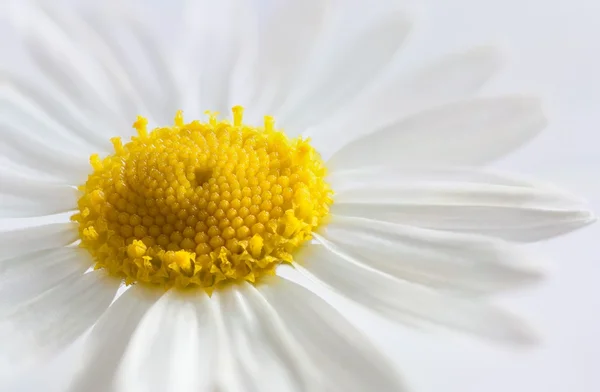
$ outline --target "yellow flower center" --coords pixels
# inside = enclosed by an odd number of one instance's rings
[[[224,283],[244,280],[252,282],[267,274],[273,274],[276,266],[283,262],[292,262],[292,252],[310,238],[312,232],[327,214],[332,201],[330,188],[324,179],[326,171],[320,156],[308,142],[299,138],[291,140],[283,133],[274,129],[273,117],[266,116],[264,127],[257,128],[242,124],[243,107],[233,107],[234,122],[218,121],[215,113],[209,113],[209,123],[194,121],[185,125],[180,111],[176,114],[174,126],[147,131],[145,118],[139,116],[134,126],[139,134],[123,145],[120,138],[112,138],[115,153],[102,159],[95,154],[89,158],[94,171],[80,188],[82,195],[78,202],[79,211],[72,219],[78,222],[81,245],[91,253],[97,265],[124,279],[127,284],[138,282],[173,287],[200,287],[209,291]]]

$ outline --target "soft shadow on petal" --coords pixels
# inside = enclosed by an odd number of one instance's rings
[[[274,111],[278,122],[289,134],[296,135],[308,126],[318,123],[347,102],[351,100],[390,67],[397,58],[402,46],[409,34],[411,23],[405,9],[393,2],[382,8],[372,7],[365,9],[364,3],[353,1],[338,2],[332,11],[331,22],[321,38],[318,46],[303,72],[290,89],[288,96],[279,108]],[[360,14],[359,20],[355,17]]]
[[[248,295],[248,303],[257,314],[270,314],[263,319],[279,334],[275,339],[293,342],[299,361],[308,356],[312,365],[318,369],[318,375],[305,381],[308,391],[329,391],[338,390],[359,392],[364,391],[400,392],[406,390],[389,360],[336,310],[319,297],[303,287],[281,278],[280,282],[273,280],[257,287],[260,294]],[[303,390],[296,386],[293,390]]]
[[[235,304],[231,303],[233,292],[227,288],[214,292],[208,303],[208,313],[214,328],[214,345],[211,352],[206,354],[212,357],[213,373],[210,378],[210,389],[217,391],[239,390],[244,391],[257,391],[255,382],[245,365],[244,361],[247,357],[248,347],[237,346],[240,344],[245,344],[247,332],[244,323],[240,324],[240,314],[232,313],[236,311]],[[257,359],[251,352],[250,356],[256,366],[258,366]]]
[[[362,217],[431,229],[489,235],[513,241],[528,242],[541,240],[569,232],[592,223],[595,219],[583,201],[566,192],[547,185],[482,170],[456,169],[429,169],[417,170],[394,166],[386,168],[369,168],[353,171],[344,171],[332,176],[337,191],[332,209],[333,213],[348,216]]]
[[[259,60],[259,53],[260,49],[259,40],[259,18],[258,11],[251,0],[235,0],[237,9],[236,16],[241,16],[241,20],[236,20],[239,44],[239,48],[231,68],[228,83],[228,98],[226,112],[221,115],[230,114],[231,108],[237,105],[242,105],[245,109],[244,122],[256,125],[264,123],[262,116],[274,113],[261,113],[253,109],[254,104],[253,97],[257,88],[257,67]]]
[[[30,366],[40,361],[47,360],[58,353],[72,343],[97,321],[100,316],[109,306],[115,296],[121,280],[105,276],[102,271],[95,271],[85,274],[74,274],[51,289],[32,299],[19,305],[12,311],[0,318],[0,338],[2,342],[2,355],[9,360],[8,366],[13,367],[26,365]],[[3,366],[3,370],[8,368]]]
[[[22,176],[13,171],[0,170],[0,218],[18,218],[51,215],[74,210],[77,206],[78,192],[75,187],[54,182],[34,179]]]
[[[151,124],[159,125],[169,123],[172,119],[175,111],[181,107],[182,97],[175,79],[174,71],[177,63],[167,43],[163,41],[161,35],[155,34],[154,26],[149,24],[150,16],[146,7],[129,8],[126,4],[113,3],[111,7],[95,7],[77,15],[81,19],[78,24],[80,28],[84,29],[88,40],[84,40],[83,45],[91,39],[95,50],[91,53],[102,67],[113,91],[113,96],[122,117],[129,125],[136,115],[142,114],[149,119]],[[129,127],[123,130],[128,131]]]
[[[217,353],[215,339],[217,333],[208,303],[210,299],[205,292],[184,293],[171,290],[165,294],[152,306],[139,323],[120,362],[120,366],[115,375],[115,390],[133,392],[169,391],[190,392],[212,390],[214,376],[211,372],[215,366],[213,362]]]
[[[119,118],[120,114],[116,99],[117,91],[112,83],[113,76],[104,69],[105,52],[98,46],[96,37],[89,33],[89,29],[73,9],[55,4],[50,5],[43,2],[33,2],[29,5],[25,2],[20,2],[23,9],[16,13],[14,20],[19,31],[24,40],[25,48],[30,55],[32,62],[51,85],[62,93],[68,102],[76,107],[78,111],[85,114],[85,124],[94,134],[88,136],[93,139],[98,134],[101,142],[102,126],[119,128],[123,123],[123,118]],[[27,18],[20,17],[20,13],[26,14]]]
[[[363,137],[344,146],[329,159],[328,164],[330,168],[355,168],[368,165],[439,164],[469,165],[487,163],[511,152],[538,134],[547,125],[539,100],[535,98],[516,96],[509,97],[483,98],[449,104],[425,111]]]
[[[248,80],[244,80],[242,85],[236,84],[234,73],[238,73],[237,66],[239,62],[245,62],[250,66],[256,59],[256,37],[257,21],[256,10],[250,6],[250,0],[225,0],[216,2],[209,0],[187,0],[182,10],[182,40],[176,43],[177,50],[181,52],[180,56],[186,68],[182,80],[180,90],[185,91],[186,101],[183,108],[194,116],[201,115],[204,110],[218,111],[223,117],[228,115],[232,106],[243,103],[235,101],[240,94],[243,96],[243,92],[237,91],[231,97],[232,83],[236,88],[245,89]]]
[[[70,281],[81,275],[94,264],[88,251],[75,247],[64,247],[62,248],[48,249],[20,255],[13,258],[0,261],[0,316],[52,289],[66,279]]]
[[[412,321],[442,326],[462,331],[491,340],[510,343],[528,344],[535,341],[535,336],[524,322],[482,300],[471,298],[456,297],[436,291],[424,286],[398,279],[360,263],[343,248],[335,245],[323,237],[317,237],[320,244],[312,244],[305,246],[298,256],[295,267],[311,279],[355,302],[392,320],[404,323],[406,318]]]
[[[326,159],[346,144],[358,138],[395,123],[411,115],[436,106],[468,97],[476,93],[500,68],[501,56],[495,47],[484,46],[446,55],[410,73],[402,73],[392,67],[389,72],[383,74],[366,89],[355,97],[347,105],[342,105],[321,123],[312,125],[304,134],[311,137],[315,145]]]
[[[267,390],[288,391],[305,391],[314,390],[315,381],[322,373],[318,366],[303,348],[282,320],[278,313],[255,287],[247,283],[242,283],[213,294],[211,301],[217,301],[215,318],[222,333],[216,349],[218,353],[217,370],[219,386],[225,390],[236,390],[259,391]]]
[[[140,62],[136,64],[128,61],[125,53],[121,50],[122,44],[112,35],[112,31],[106,30],[98,26],[100,20],[111,18],[114,27],[115,15],[109,15],[102,6],[94,8],[88,18],[74,7],[62,7],[43,2],[37,2],[41,12],[38,17],[43,18],[44,22],[58,30],[53,38],[62,41],[61,45],[69,58],[77,59],[73,64],[90,59],[97,64],[96,73],[101,75],[93,80],[86,80],[78,85],[63,84],[66,93],[70,94],[71,98],[83,105],[91,104],[89,95],[105,94],[111,99],[99,105],[85,106],[87,110],[91,111],[100,116],[102,121],[112,121],[114,129],[112,133],[124,136],[128,135],[129,127],[135,115],[151,111],[143,101],[152,98],[144,93],[149,81],[139,85],[140,79],[138,69]],[[94,87],[92,91],[85,90],[85,86],[91,83]],[[91,70],[87,70],[87,74],[81,74],[79,78],[88,78]],[[36,37],[42,41],[53,37]],[[98,82],[107,82],[99,87]],[[79,60],[79,56],[83,56],[85,60]],[[150,84],[157,82],[155,77]],[[77,69],[76,74],[83,71]],[[118,6],[112,9],[117,10]]]
[[[544,184],[512,174],[508,174],[494,170],[477,168],[465,166],[443,166],[435,165],[419,166],[407,165],[379,166],[370,165],[359,168],[341,169],[330,171],[327,180],[337,192],[375,185],[414,184],[422,181],[446,183],[450,182],[487,185],[488,184],[529,187],[533,186],[550,190],[556,188],[548,184]]]
[[[156,302],[162,293],[158,290],[149,290],[143,287],[134,286],[128,290],[116,300],[100,318],[84,341],[84,356],[79,364],[79,368],[73,371],[77,373],[68,390],[70,392],[79,392],[83,391],[96,392],[117,392],[114,381],[123,356],[133,335],[146,313]]]
[[[273,107],[278,104],[290,88],[290,84],[298,74],[312,53],[314,46],[326,23],[330,0],[305,0],[303,1],[292,1],[278,2],[266,20],[259,24],[258,54],[254,77],[248,81],[252,87],[250,89],[251,95],[239,103],[248,106],[246,122],[261,124],[263,115],[272,113]]]
[[[425,285],[437,289],[475,294],[488,294],[503,290],[513,289],[539,281],[543,275],[543,269],[540,263],[524,250],[504,241],[477,235],[449,233],[367,219],[338,216],[332,216],[331,220],[322,231],[322,235],[331,243],[353,257],[358,263],[406,281]]]
[[[71,184],[85,181],[90,170],[89,160],[85,155],[81,155],[77,150],[74,155],[72,150],[62,148],[58,146],[54,146],[52,141],[47,140],[35,137],[29,137],[26,132],[22,132],[20,128],[9,125],[3,127],[1,132],[2,138],[2,145],[0,145],[0,154],[5,158],[10,160],[18,165],[26,167],[43,175],[46,179],[50,176]],[[5,184],[0,184],[0,189],[4,188]]]
[[[70,129],[71,119],[64,115],[66,110],[61,95],[45,92],[46,88],[40,87],[36,90],[32,84],[26,85],[19,79],[15,84],[15,78],[23,79],[11,73],[0,70],[0,102],[3,108],[2,129],[2,133],[16,132],[25,139],[32,138],[36,135],[44,135],[49,146],[62,150],[77,151],[83,154],[96,151],[97,147],[84,140],[86,138]]]
[[[53,223],[37,226],[4,231],[0,231],[0,260],[8,259],[20,255],[40,250],[47,249],[57,248],[65,246],[75,242],[78,238],[77,224],[73,222],[66,222],[62,223]]]
[[[111,145],[104,128],[97,127],[95,123],[86,119],[81,109],[76,103],[69,101],[61,90],[47,85],[36,85],[23,76],[2,71],[2,93],[7,103],[7,107],[11,108],[6,123],[11,125],[15,129],[21,129],[24,125],[19,120],[24,117],[31,117],[36,120],[26,119],[42,126],[34,129],[38,131],[48,131],[47,136],[51,136],[57,140],[63,139],[67,141],[62,148],[73,148],[77,146],[87,153],[109,151]]]
[[[143,55],[142,60],[131,55],[131,49],[121,44],[122,37],[116,35],[111,38],[108,34],[106,38],[114,41],[112,45],[116,52],[120,52],[121,64],[129,64],[127,67],[134,71],[130,78],[138,77],[137,88],[144,92],[144,104],[149,110],[144,114],[153,119],[156,126],[170,124],[176,111],[180,109],[182,104],[182,97],[175,79],[174,70],[177,59],[174,59],[166,43],[158,39],[152,25],[148,24],[146,18],[142,17],[144,8],[142,8],[140,14],[136,13],[130,14],[124,12],[122,25],[127,28],[126,32],[131,35],[133,42]],[[97,24],[102,31],[112,31],[111,17],[97,18]],[[147,66],[150,77],[143,77],[139,67],[140,63]],[[138,113],[131,113],[126,117],[130,122]],[[152,90],[144,89],[144,86],[153,86]]]

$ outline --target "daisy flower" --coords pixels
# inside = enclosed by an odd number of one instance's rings
[[[268,15],[258,14],[255,6],[246,0],[188,1],[172,26],[141,9],[106,8],[98,5],[66,8],[53,3],[14,2],[9,16],[37,73],[10,68],[1,70],[2,122],[1,217],[30,218],[28,227],[0,231],[0,329],[2,370],[34,365],[83,337],[84,355],[73,367],[72,391],[405,391],[397,371],[363,334],[325,301],[297,281],[303,277],[398,323],[446,327],[499,341],[526,342],[533,337],[519,320],[488,303],[487,296],[538,280],[539,272],[516,243],[547,239],[591,223],[592,216],[577,198],[549,186],[480,168],[518,147],[543,129],[545,122],[538,99],[520,96],[472,98],[498,68],[499,56],[493,48],[481,47],[443,57],[413,72],[402,72],[396,59],[411,27],[405,10],[392,0],[367,6],[358,2],[311,0],[279,2]]]

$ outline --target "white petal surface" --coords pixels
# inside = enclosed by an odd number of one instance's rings
[[[79,183],[85,180],[87,174],[90,170],[88,160],[85,156],[74,154],[71,151],[53,147],[52,144],[40,139],[36,137],[30,137],[21,129],[8,125],[2,126],[2,143],[0,146],[0,154],[16,163],[57,178],[63,179],[71,183]]]
[[[272,338],[286,339],[284,328],[295,341],[297,350],[310,358],[311,363],[319,370],[319,374],[305,381],[308,391],[368,391],[397,392],[405,390],[396,372],[390,365],[388,360],[354,327],[332,307],[310,291],[294,283],[282,279],[278,281],[270,281],[258,287],[260,294],[244,296],[249,306],[258,314],[264,314],[263,318],[279,333]],[[303,360],[303,356],[296,359]]]
[[[2,72],[1,77],[2,93],[13,108],[18,113],[24,113],[32,115],[45,125],[40,130],[56,133],[76,144],[83,145],[85,153],[108,151],[111,146],[110,141],[102,135],[103,131],[95,125],[93,121],[86,119],[81,110],[77,105],[69,101],[60,90],[53,89],[48,86],[41,88],[32,83],[22,76]],[[9,123],[20,125],[13,120]],[[52,125],[45,124],[49,119]]]
[[[377,168],[343,172],[334,179],[336,194],[332,212],[340,215],[362,217],[427,228],[459,232],[483,234],[521,242],[535,241],[566,233],[591,223],[595,219],[581,201],[573,196],[549,186],[532,183],[502,175],[464,169],[422,170],[419,178],[415,178],[415,170],[399,168]]]
[[[441,104],[465,98],[477,92],[492,76],[498,69],[501,63],[501,56],[494,47],[477,47],[466,51],[446,55],[410,73],[402,73],[393,68],[349,102],[330,114],[323,122],[308,129],[305,134],[311,137],[315,145],[324,157],[328,157],[349,142],[383,127],[393,124],[410,115]]]
[[[108,307],[112,301],[120,284],[120,280],[110,277],[106,277],[102,271],[95,271],[64,280],[54,288],[27,302],[22,304],[13,311],[0,319],[0,339],[2,343],[2,353],[12,366],[23,364],[31,364],[57,353],[73,342],[97,321],[100,316]]]
[[[489,339],[509,342],[528,343],[534,339],[528,328],[519,320],[479,300],[452,297],[446,294],[442,294],[423,286],[397,279],[374,269],[366,267],[354,259],[352,255],[321,236],[314,236],[320,244],[312,244],[305,247],[298,256],[295,267],[315,281],[362,305],[391,319],[401,322],[408,318],[412,321],[426,322],[464,331]]]
[[[195,116],[200,115],[203,110],[217,111],[223,116],[228,115],[233,105],[241,103],[233,101],[229,94],[232,89],[244,89],[243,93],[236,90],[236,94],[247,93],[246,89],[238,84],[232,87],[233,74],[238,71],[236,67],[238,62],[250,62],[256,59],[256,33],[257,27],[256,10],[250,7],[250,0],[227,0],[216,2],[208,0],[188,0],[183,8],[182,16],[184,28],[182,33],[187,39],[180,43],[183,58],[188,58],[186,77],[180,81],[182,91],[186,91],[187,100],[183,109]],[[248,80],[241,82],[246,84]]]
[[[263,115],[272,113],[272,110],[285,95],[290,85],[303,65],[311,54],[315,43],[325,23],[330,0],[305,0],[303,1],[294,1],[278,2],[265,22],[259,24],[258,61],[256,65],[255,76],[252,82],[253,89],[252,94],[238,103],[247,106],[247,123],[260,123]]]
[[[283,126],[288,134],[302,129],[317,122],[360,92],[390,66],[408,35],[411,25],[409,18],[398,2],[390,2],[381,7],[364,7],[364,3],[357,1],[340,1],[333,7],[331,19],[318,47],[301,76],[290,90],[288,98],[281,109],[276,110],[278,123]],[[361,16],[357,20],[358,12]]]
[[[23,89],[19,87],[14,88],[14,84],[10,81],[11,75],[0,71],[0,112],[2,120],[1,125],[2,133],[15,129],[26,130],[30,130],[23,136],[30,136],[32,130],[41,135],[48,136],[47,140],[48,144],[54,147],[61,147],[64,149],[72,149],[76,147],[79,149],[85,148],[90,151],[93,147],[65,127],[56,117],[43,102],[41,104],[28,96],[27,88]],[[33,92],[34,97],[39,93]],[[60,96],[55,98],[60,101]]]
[[[140,322],[144,316],[161,295],[158,291],[141,287],[133,286],[117,299],[102,316],[87,337],[85,343],[85,356],[82,360],[77,374],[68,391],[73,392],[87,391],[92,392],[117,392],[114,382],[115,375],[130,341]]]
[[[244,372],[246,369],[240,366],[237,350],[235,333],[241,333],[232,326],[237,315],[228,313],[233,310],[227,303],[228,293],[215,292],[209,303],[210,315],[214,328],[214,340],[215,344],[213,347],[212,360],[214,364],[214,373],[210,380],[211,384],[210,389],[218,390],[254,391],[255,387],[250,375]],[[239,357],[244,356],[241,353]]]
[[[111,40],[112,36],[107,30],[97,31],[93,25],[74,9],[69,7],[57,7],[53,4],[47,3],[40,3],[40,8],[46,18],[69,37],[82,52],[94,57],[94,61],[98,63],[98,72],[102,72],[106,79],[106,94],[113,100],[102,105],[90,107],[104,120],[112,120],[114,125],[113,134],[125,136],[135,115],[150,112],[146,106],[139,86],[134,85],[135,79],[139,77],[134,66],[124,58],[120,57],[122,44]],[[94,20],[105,18],[115,20],[114,15],[110,16],[102,9],[96,9],[93,15]],[[84,101],[89,98],[84,95],[91,93],[96,95],[97,89],[91,92],[82,91]]]
[[[129,291],[115,302],[94,328],[89,338],[86,360],[76,382],[72,384],[70,391],[88,390],[92,392],[123,392],[128,391],[161,392],[175,389],[182,392],[207,390],[251,392],[274,391],[329,391],[341,386],[344,390],[357,392],[375,388],[379,391],[392,392],[404,390],[387,361],[367,340],[330,306],[310,292],[291,282],[274,278],[268,284],[258,289],[248,284],[214,292],[212,299],[203,294],[185,294],[170,292],[159,298],[142,287],[136,293]],[[118,339],[107,344],[107,335]]]
[[[164,111],[164,102],[158,105],[156,101],[170,101],[170,105],[177,106],[178,95],[169,72],[165,71],[165,56],[155,56],[156,48],[149,44],[145,26],[140,26],[139,15],[132,17],[119,7],[112,7],[108,10],[101,7],[88,14],[80,14],[69,9],[46,6],[42,10],[59,26],[83,46],[86,53],[94,57],[106,77],[108,90],[113,99],[115,127],[120,128],[114,131],[118,134],[125,136],[136,115],[142,114],[155,121],[154,115],[174,115]],[[150,77],[140,71],[146,66],[152,68],[154,72]],[[128,28],[127,32],[116,28],[117,23]],[[149,87],[156,87],[163,90],[154,91]],[[137,49],[141,41],[142,46],[141,53]],[[135,37],[131,43],[132,33]],[[170,107],[169,111],[175,110]]]
[[[49,249],[25,254],[9,259],[0,261],[0,315],[41,294],[51,289],[66,279],[72,280],[86,271],[93,264],[88,251],[74,247],[62,247],[64,248]]]
[[[334,154],[328,162],[331,168],[354,168],[367,165],[432,164],[480,164],[494,160],[512,151],[530,139],[543,129],[546,123],[540,104],[537,99],[522,97],[503,97],[499,98],[483,98],[441,106],[418,114],[352,142]]]
[[[78,237],[77,224],[73,222],[66,222],[64,223],[54,223],[33,227],[23,228],[7,231],[0,232],[0,260],[8,259],[20,255],[40,250],[63,247],[76,241]]]
[[[122,36],[116,35],[112,39],[117,41],[113,45],[116,49],[121,51],[120,59],[122,64],[131,64],[127,67],[133,71],[132,78],[138,77],[137,85],[144,97],[144,106],[148,108],[148,113],[144,113],[158,126],[171,123],[176,111],[181,108],[182,99],[173,73],[174,61],[165,47],[166,43],[154,36],[149,25],[135,13],[133,15],[125,13],[123,21],[137,46],[141,51],[144,61],[140,64],[140,59],[131,57],[130,49],[121,44]],[[104,26],[101,31],[111,31],[110,18],[98,18],[97,23]],[[148,74],[144,74],[139,66],[144,64],[148,69]],[[138,113],[127,116],[133,119]],[[155,83],[148,83],[148,79]],[[148,87],[155,87],[154,91]],[[107,38],[111,34],[106,34]]]
[[[184,294],[171,290],[161,297],[150,309],[139,324],[129,344],[116,379],[117,390],[136,392],[167,391],[190,392],[212,390],[212,367],[211,360],[217,352],[214,340],[215,329],[208,304],[209,298],[204,292]]]
[[[493,184],[511,186],[531,187],[535,186],[541,189],[556,190],[545,184],[534,183],[530,180],[492,170],[461,166],[414,166],[410,165],[402,166],[376,166],[370,165],[355,169],[341,169],[329,173],[327,180],[338,194],[361,186],[366,187],[373,185],[381,186],[387,184],[391,186],[398,184],[415,184],[423,181],[428,182],[452,182],[486,185]]]
[[[23,12],[29,16],[24,19],[17,17],[17,24],[24,39],[26,48],[29,52],[34,63],[42,74],[46,76],[51,83],[68,97],[69,101],[78,107],[78,109],[97,122],[114,125],[119,124],[114,106],[113,91],[107,88],[111,86],[109,78],[102,70],[94,56],[94,45],[78,44],[78,41],[86,36],[82,29],[72,30],[74,17],[71,9],[65,9],[62,15],[51,7],[46,7],[41,1],[34,6],[26,6],[27,2],[22,2]]]
[[[13,172],[0,171],[0,213],[0,217],[20,218],[25,217],[48,215],[71,211],[77,207],[78,192],[76,188],[71,186],[46,181],[36,180],[26,177],[18,175]]]
[[[60,20],[50,17],[51,13],[45,12],[37,5],[21,2],[13,14],[12,21],[16,26],[33,63],[47,80],[41,87],[51,87],[52,95],[58,95],[61,108],[71,124],[70,130],[98,148],[111,146],[105,133],[119,134],[124,124],[118,116],[117,102],[110,78],[105,73],[90,47],[78,41],[83,36],[66,29],[70,24],[63,25]]]
[[[224,336],[219,347],[221,386],[226,390],[262,391],[266,390],[289,391],[302,391],[315,390],[314,380],[319,376],[320,371],[283,322],[278,314],[255,287],[247,283],[237,285],[226,291],[217,293],[219,314],[215,317],[223,324],[220,328],[224,331]]]
[[[323,235],[334,245],[342,249],[359,263],[408,282],[419,283],[437,289],[447,289],[456,291],[487,294],[499,290],[510,289],[537,281],[542,277],[542,270],[525,251],[503,241],[477,235],[449,233],[384,222],[361,218],[348,218],[334,215],[323,230]]]
[[[222,291],[214,292],[210,300],[210,314],[214,327],[214,341],[212,359],[214,373],[210,389],[227,391],[231,390],[248,392],[275,391],[302,391],[311,389],[301,389],[306,385],[306,381],[298,371],[308,366],[299,366],[298,361],[297,342],[288,340],[280,341],[280,335],[270,336],[273,331],[269,326],[278,321],[277,316],[272,314],[261,320],[257,319],[256,309],[252,307],[245,295],[255,295],[257,289],[244,286],[232,287]]]

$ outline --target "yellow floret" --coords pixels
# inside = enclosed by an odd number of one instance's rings
[[[264,127],[251,127],[242,123],[243,108],[237,105],[233,110],[233,123],[217,120],[217,113],[208,112],[209,122],[194,121],[185,125],[182,112],[178,110],[173,126],[147,130],[147,120],[140,116],[133,125],[138,134],[124,145],[119,137],[111,139],[115,152],[102,160],[96,153],[90,157],[93,172],[79,189],[83,192],[78,204],[79,212],[71,218],[78,222],[82,248],[86,248],[96,260],[96,268],[103,268],[130,283],[140,282],[170,287],[200,287],[209,291],[224,283],[243,280],[254,282],[273,271],[278,264],[293,261],[293,251],[310,238],[312,232],[327,214],[332,201],[330,188],[324,179],[326,171],[320,156],[305,139],[290,140],[282,132],[275,130],[273,117],[266,116]]]

